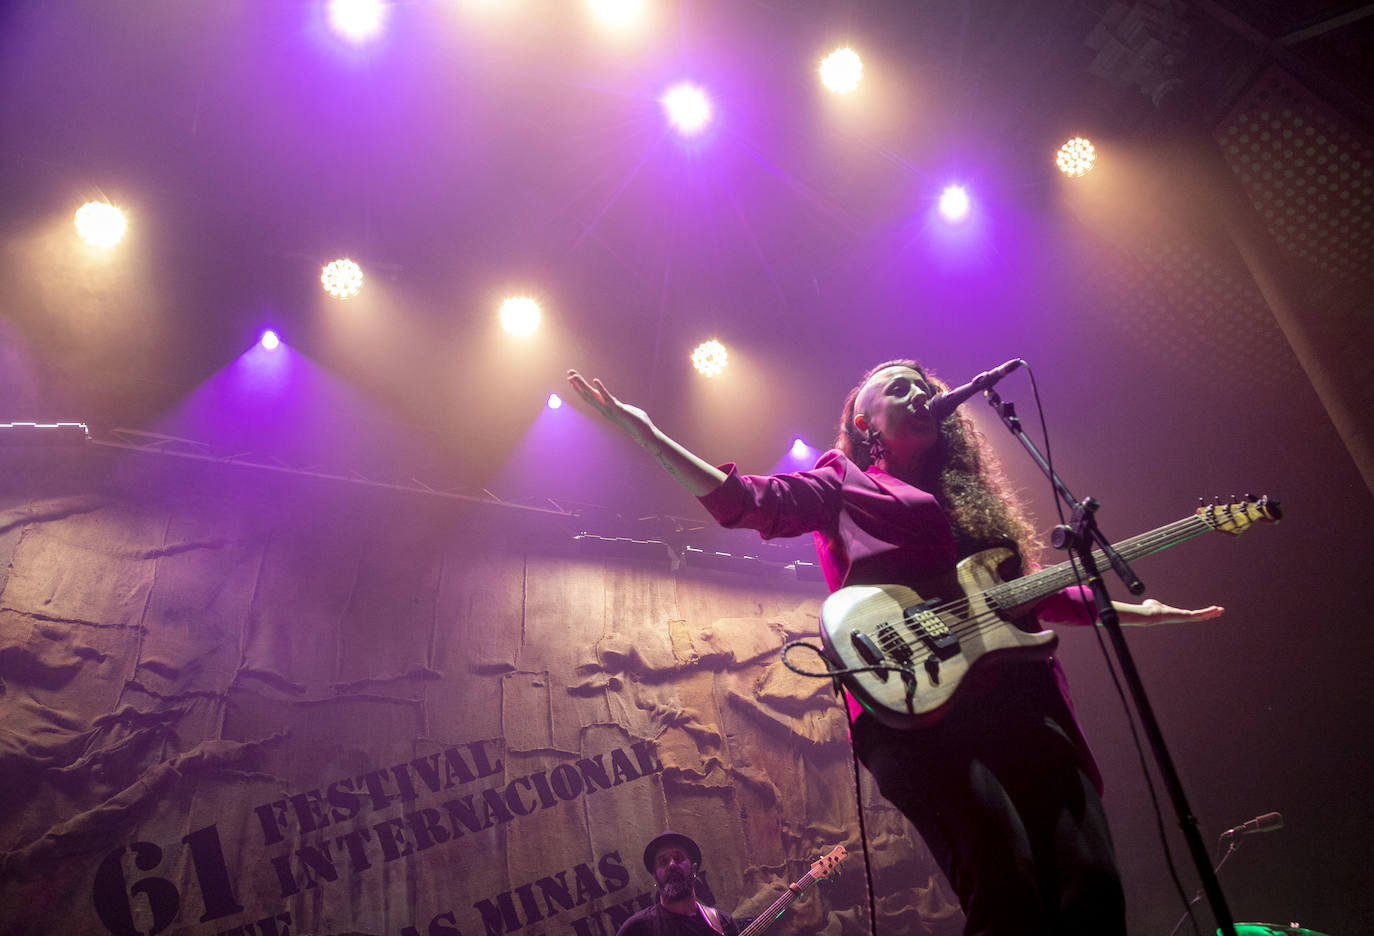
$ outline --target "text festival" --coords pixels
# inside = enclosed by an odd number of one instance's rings
[[[374,770],[254,807],[266,848],[290,842],[284,851],[268,858],[283,898],[372,869],[542,810],[663,771],[650,740],[561,764],[469,793],[439,800],[457,787],[502,774],[503,762],[490,756],[485,742],[475,741],[384,769]],[[487,936],[499,936],[627,887],[630,877],[617,851],[600,855],[594,872],[587,863],[473,902]],[[154,843],[136,842],[108,853],[96,872],[92,897],[101,921],[113,936],[137,936],[133,901],[140,896],[147,900],[151,923],[146,932],[157,934],[175,919],[181,908],[181,896],[171,880],[149,874],[132,881],[125,875],[130,859],[139,872],[156,872],[162,862],[162,848]],[[220,922],[231,916],[253,916],[236,899],[215,824],[183,836],[205,908],[200,923]],[[281,912],[228,928],[218,923],[214,936],[307,936],[291,930],[291,913]],[[434,915],[425,932],[407,926],[399,936],[456,936],[461,933],[454,911]],[[605,909],[611,931],[650,899],[646,894]],[[572,922],[576,936],[607,936],[607,927],[599,911]],[[380,818],[379,813],[400,806],[401,814]],[[545,906],[541,912],[536,888]],[[317,835],[337,825],[339,830]]]

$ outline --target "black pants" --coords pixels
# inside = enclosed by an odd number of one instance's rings
[[[892,730],[865,713],[854,723],[852,733],[856,753],[875,778],[883,795],[913,823],[945,872],[965,911],[967,936],[1029,936],[1033,934],[1125,936],[1124,900],[1103,805],[1059,719],[1068,715],[1020,700],[992,707],[996,697],[984,697],[962,707],[933,726],[912,731]]]

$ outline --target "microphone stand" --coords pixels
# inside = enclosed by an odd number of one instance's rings
[[[1238,839],[1224,834],[1221,838],[1226,841],[1227,849],[1225,853],[1216,864],[1212,871],[1214,875],[1219,874],[1220,869],[1225,863],[1238,849]],[[1185,921],[1190,916],[1192,907],[1202,899],[1204,890],[1198,889],[1171,931],[1168,936],[1175,936]]]
[[[1051,540],[1055,547],[1067,549],[1081,564],[1093,596],[1098,618],[1110,637],[1122,674],[1130,689],[1139,718],[1149,740],[1159,772],[1171,799],[1181,828],[1222,936],[1236,936],[1234,924],[1175,767],[1121,629],[1120,621],[1095,562],[1093,544],[1102,552],[1133,596],[1144,592],[1144,585],[1097,527],[1094,515],[1100,504],[1091,497],[1080,503],[1050,466],[1024,431],[1011,403],[1002,401],[996,392],[990,389],[986,393],[989,404],[1051,482],[1056,494],[1072,510],[1071,523],[1054,528]]]

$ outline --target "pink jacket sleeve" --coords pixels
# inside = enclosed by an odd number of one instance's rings
[[[815,468],[809,471],[763,476],[740,475],[732,462],[719,466],[728,476],[718,488],[699,499],[711,515],[724,527],[755,529],[765,538],[788,537],[829,529],[840,512],[844,467],[838,458],[822,458]]]
[[[1096,620],[1094,603],[1090,590],[1082,586],[1071,586],[1049,596],[1036,605],[1034,611],[1036,616],[1042,623],[1079,626],[1092,626]]]

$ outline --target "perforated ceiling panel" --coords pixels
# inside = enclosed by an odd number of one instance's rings
[[[1279,246],[1306,267],[1315,291],[1323,279],[1335,284],[1369,279],[1374,266],[1374,145],[1347,121],[1282,70],[1274,67],[1261,77],[1214,130],[1214,139]],[[1109,327],[1156,358],[1207,370],[1239,389],[1272,383],[1276,378],[1302,380],[1302,368],[1252,278],[1230,257],[1217,257],[1181,233],[1176,240],[1116,251],[1115,261],[1104,261],[1107,295],[1115,316]],[[1354,361],[1342,366],[1359,369],[1370,366]]]
[[[1374,147],[1346,121],[1279,68],[1273,68],[1258,81],[1214,131],[1225,156],[1278,243],[1322,272],[1345,279],[1368,278],[1374,263]]]
[[[1166,361],[1204,369],[1237,388],[1271,384],[1277,379],[1299,379],[1302,370],[1254,283],[1240,270],[1217,261],[1187,243],[1179,243],[1120,252],[1108,288],[1117,315],[1112,324],[1162,364]]]

